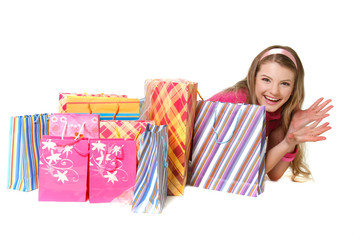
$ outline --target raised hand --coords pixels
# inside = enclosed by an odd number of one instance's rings
[[[322,134],[331,129],[328,122],[325,123],[319,126],[320,122],[325,118],[329,116],[328,111],[334,107],[332,105],[328,105],[331,101],[330,99],[323,102],[324,98],[320,98],[306,110],[297,110],[294,114],[291,121],[287,135],[286,139],[289,144],[294,145],[305,142],[312,142],[321,141],[326,139]]]
[[[319,98],[316,102],[311,105],[308,109],[304,110],[299,109],[294,112],[290,125],[290,129],[295,130],[299,129],[311,123],[320,119],[322,120],[330,115],[326,113],[334,107],[332,105],[328,106],[328,104],[333,100],[329,99],[322,103],[323,99],[325,98]]]

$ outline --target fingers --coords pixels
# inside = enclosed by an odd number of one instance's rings
[[[329,99],[327,100],[319,106],[318,105],[318,109],[322,109],[332,101],[333,100]]]
[[[321,122],[318,120],[313,123],[309,126],[302,128],[302,129],[295,132],[291,133],[288,134],[288,140],[292,142],[295,142],[296,144],[304,142],[314,142],[326,140],[326,137],[322,136],[320,136],[331,129],[328,122],[325,123],[319,126],[317,125]]]
[[[316,101],[316,102],[311,105],[309,109],[314,109],[322,102],[324,98],[322,97],[320,98]]]

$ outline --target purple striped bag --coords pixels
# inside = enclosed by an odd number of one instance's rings
[[[200,101],[197,103],[192,150],[192,156],[190,160],[190,185],[202,188],[256,197],[264,191],[265,161],[266,143],[266,131],[265,122],[266,114],[264,106],[228,103],[205,101]]]

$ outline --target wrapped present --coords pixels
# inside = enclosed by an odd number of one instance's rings
[[[110,121],[100,121],[100,138],[110,139],[119,138],[128,139],[132,139],[136,141],[136,148],[138,152],[140,140],[140,136],[145,130],[147,123],[154,124],[154,121],[119,121],[114,120],[116,121],[108,120]]]
[[[167,197],[167,176],[168,172],[167,168],[168,164],[167,158],[168,154],[168,130],[167,125],[159,126],[148,124],[144,133],[141,137],[138,155],[139,163],[136,178],[135,190],[134,195],[132,209],[133,212],[142,213],[161,213]]]
[[[9,151],[8,183],[7,188],[22,191],[31,191],[38,188],[38,166],[40,154],[40,140],[43,135],[48,135],[48,124],[49,114],[35,114],[37,115],[16,116],[11,118],[10,124]]]
[[[41,140],[41,151],[39,171],[39,201],[50,201],[73,202],[85,202],[87,199],[87,183],[88,161],[89,152],[88,147],[88,140],[84,138],[76,140],[73,138],[64,138],[52,136],[44,136]]]
[[[66,113],[67,111],[67,97],[70,96],[81,96],[94,97],[98,97],[117,98],[127,98],[127,96],[126,95],[108,94],[102,94],[104,93],[98,94],[89,94],[85,93],[81,94],[77,93],[60,93],[59,96],[59,113]]]
[[[100,119],[98,114],[83,114],[61,113],[55,113],[50,116],[49,127],[49,136],[75,137],[96,138],[99,138],[99,125]]]
[[[169,135],[169,156],[168,191],[168,195],[183,195],[187,179],[188,163],[190,155],[196,104],[197,90],[197,83],[192,82],[180,79],[150,79],[145,81],[145,101],[144,114],[148,115],[148,119],[154,120],[156,125],[168,125]]]
[[[89,203],[95,203],[119,201],[126,203],[131,204],[134,188],[136,176],[136,144],[134,140],[112,139],[91,139],[90,142],[89,178]]]
[[[265,145],[266,132],[265,123],[266,113],[265,106],[226,103],[205,101],[201,101],[197,104],[192,151],[192,157],[190,163],[190,185],[203,188],[250,196],[257,196],[264,191],[265,160],[266,144]]]
[[[61,113],[94,113],[100,115],[100,120],[139,120],[139,99],[135,98],[110,97],[100,96],[91,96],[87,95],[83,96],[71,95],[66,95],[66,100],[65,111],[63,106]]]

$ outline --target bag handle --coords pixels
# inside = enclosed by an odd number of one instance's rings
[[[122,160],[123,160],[123,154],[124,149],[123,145],[120,146],[121,150],[121,155],[119,156],[116,154],[115,154],[115,158],[110,160],[110,164],[111,168],[106,166],[106,165],[104,166],[106,170],[112,172],[119,168],[119,161]],[[106,145],[106,150],[104,154],[104,158],[106,159],[106,156],[109,154],[108,150],[110,146]],[[112,154],[110,153],[112,156],[114,156],[114,154]]]
[[[116,120],[115,119],[118,113],[120,108],[120,104],[118,102],[117,107],[117,109],[114,115],[112,120]]]
[[[234,128],[229,139],[228,139],[224,141],[220,141],[218,140],[219,136],[219,134],[215,129],[215,125],[217,118],[216,110],[217,110],[219,102],[216,102],[216,106],[214,112],[214,122],[212,126],[212,128],[216,136],[216,142],[219,144],[224,144],[229,142],[233,136],[237,125],[239,124],[242,113],[241,115],[242,110],[240,105],[240,111],[238,114],[238,118],[237,116],[236,122],[234,126]]]
[[[164,163],[164,167],[167,168],[168,168],[168,164],[167,159],[168,151],[167,152],[166,149],[165,141],[163,136],[161,136],[161,139],[163,143],[163,153],[164,157],[163,155],[164,161],[163,159]],[[167,149],[168,150],[168,148]]]
[[[203,102],[204,100],[197,89],[196,90],[196,91],[198,95],[201,99]]]
[[[163,143],[163,155],[164,167],[167,168],[168,168],[167,155],[168,157],[168,148],[166,148],[166,143],[163,136],[160,136]],[[140,144],[139,149],[137,153],[137,157],[140,161],[140,156],[142,151],[143,151],[144,146],[143,141],[144,143],[144,137],[146,133],[146,129],[144,133],[144,134],[141,135],[140,140]],[[150,136],[150,143],[146,145],[149,146],[150,146],[152,142],[152,138]]]
[[[77,151],[76,152],[82,156],[87,156],[89,154],[89,150],[85,152],[79,150],[76,146],[76,144],[80,142],[83,139],[79,139],[75,140],[74,138],[74,141],[66,144],[58,144],[56,145],[62,147],[69,146],[73,146],[73,149]]]
[[[84,126],[86,122],[83,122],[79,131],[77,135],[76,135],[74,140],[78,140],[80,138],[81,134],[82,131],[83,133]],[[66,119],[64,127],[62,133],[61,138],[63,141],[65,133],[68,123],[67,119]]]

